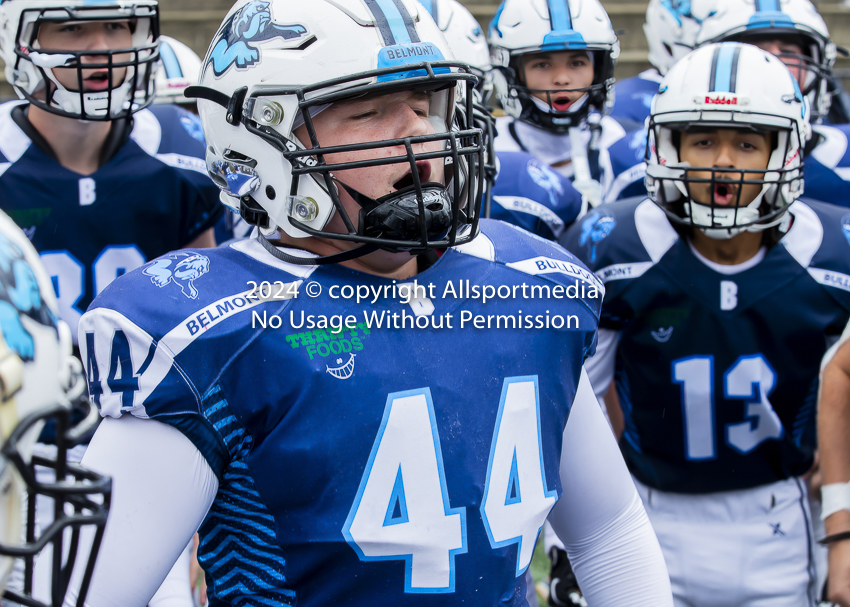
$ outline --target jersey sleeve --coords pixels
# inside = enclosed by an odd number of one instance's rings
[[[157,158],[173,167],[181,175],[181,215],[180,234],[181,246],[186,246],[206,230],[214,227],[224,214],[224,208],[219,199],[219,190],[207,175],[205,158],[206,148],[199,118],[176,105],[162,105],[149,108],[160,124],[162,133]]]
[[[574,222],[582,210],[582,197],[567,178],[554,171],[530,154],[523,152],[498,152],[499,170],[493,191],[490,217],[508,222],[544,238],[555,240],[563,233],[564,229]]]
[[[227,447],[216,429],[203,413],[202,396],[192,381],[178,363],[170,349],[120,312],[107,307],[96,307],[85,314],[80,321],[79,331],[81,356],[85,366],[90,397],[103,417],[116,418],[131,416],[142,419],[153,419],[174,427],[192,442],[216,474],[220,475],[229,459]]]
[[[600,328],[618,331],[634,316],[628,298],[622,297],[630,287],[654,262],[644,245],[635,223],[637,202],[624,202],[611,205],[603,205],[593,210],[567,230],[560,240],[560,244],[579,258],[599,279],[605,285],[606,293],[600,320]],[[652,203],[648,203],[650,212],[654,210]],[[660,220],[667,222],[661,212]]]

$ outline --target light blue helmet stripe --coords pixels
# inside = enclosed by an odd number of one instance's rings
[[[733,44],[722,44],[717,54],[716,68],[714,72],[714,86],[709,89],[713,92],[734,92],[732,89],[732,73],[737,59],[736,55],[737,45]]]
[[[756,0],[755,7],[757,12],[766,11],[777,12],[781,12],[779,4],[779,0]]]
[[[415,41],[409,31],[408,25],[413,23],[409,15],[402,15],[403,4],[400,10],[398,3],[393,0],[367,0],[367,4],[383,28],[389,27],[389,36],[384,35],[384,41],[387,46],[402,44],[409,44],[413,42],[419,42],[417,35]]]
[[[754,29],[777,26],[784,27],[793,27],[793,21],[790,16],[782,12],[780,0],[755,0],[755,7],[756,11],[750,18],[747,25],[747,29]]]
[[[570,8],[567,0],[548,0],[551,26],[553,31],[559,31],[572,30],[572,22]]]
[[[542,50],[556,50],[568,48],[586,48],[586,44],[581,34],[573,30],[571,14],[570,8],[568,0],[548,0],[551,27],[552,31],[545,35],[541,47]]]
[[[167,78],[179,78],[184,76],[179,62],[171,46],[166,42],[162,40],[160,47],[160,58],[164,68]]]

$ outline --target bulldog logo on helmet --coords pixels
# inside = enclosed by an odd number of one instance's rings
[[[42,299],[35,273],[26,260],[21,249],[0,233],[0,329],[7,344],[23,361],[32,361],[35,356],[35,342],[33,336],[24,326],[21,319],[25,316],[44,326],[56,328],[56,320]]]
[[[307,36],[307,30],[303,25],[297,24],[280,25],[274,22],[268,1],[256,0],[247,4],[233,14],[221,27],[206,61],[207,66],[212,65],[215,76],[220,78],[231,66],[236,65],[237,69],[246,69],[254,65],[259,61],[260,53],[257,43],[278,38],[289,40],[301,38]]]

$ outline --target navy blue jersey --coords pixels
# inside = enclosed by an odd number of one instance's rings
[[[633,474],[644,484],[666,491],[700,493],[754,487],[805,473],[812,465],[815,442],[815,414],[819,367],[829,341],[840,335],[850,314],[850,212],[830,204],[797,202],[790,208],[794,220],[790,231],[754,266],[732,276],[716,272],[698,259],[655,204],[647,200],[616,203],[596,210],[565,233],[562,242],[588,264],[607,286],[600,327],[620,332],[614,379],[626,422],[621,448]]]
[[[569,179],[556,172],[530,154],[523,152],[498,152],[497,157],[499,170],[493,190],[490,217],[516,225],[547,239],[556,240],[563,232],[566,227],[572,224],[582,211],[582,198]]]
[[[818,144],[805,157],[804,177],[806,198],[821,200],[850,208],[850,152],[848,148],[848,136],[850,136],[850,124],[838,125],[813,125],[813,136]]]
[[[624,137],[615,142],[608,150],[613,176],[612,181],[605,194],[604,202],[611,202],[639,196],[643,198],[646,194],[646,188],[644,182],[646,171],[645,154],[647,139],[647,130],[642,128],[627,133]]]
[[[12,118],[11,112],[20,102],[11,102],[0,106],[0,207],[25,231],[40,254],[55,287],[61,317],[69,323],[75,336],[79,319],[96,294],[102,291],[114,278],[172,250],[185,246],[215,223],[222,214],[222,206],[218,201],[218,190],[208,176],[205,167],[203,137],[197,117],[175,106],[159,105],[135,114],[133,129],[128,140],[112,158],[91,175],[83,176],[65,168],[31,141]]]
[[[617,81],[614,86],[614,105],[611,111],[611,116],[618,118],[624,118],[643,125],[650,112],[652,99],[657,93],[662,77],[655,68],[651,68],[633,77]]]
[[[337,266],[293,266],[270,256],[255,238],[212,249],[172,253],[118,279],[97,298],[81,321],[80,334],[91,394],[104,416],[135,415],[173,425],[194,443],[219,478],[218,494],[200,532],[199,560],[209,578],[212,605],[524,605],[524,578],[540,528],[560,493],[559,464],[562,436],[585,357],[594,351],[601,285],[583,265],[559,246],[501,222],[483,220],[482,234],[467,246],[449,250],[415,279],[419,287],[406,304],[394,290],[397,282]],[[516,295],[483,301],[482,287],[501,285],[517,289]],[[350,298],[359,286],[370,293],[360,305]],[[573,298],[555,299],[555,287],[572,289]],[[552,289],[551,298],[534,297],[531,287]],[[561,328],[555,315],[573,319]]]

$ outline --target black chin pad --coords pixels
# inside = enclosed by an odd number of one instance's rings
[[[412,185],[377,199],[377,204],[368,209],[364,209],[362,217],[365,235],[371,237],[405,241],[421,242],[423,221],[427,239],[431,242],[442,240],[448,235],[452,225],[452,204],[446,189],[442,184],[430,182],[421,185],[422,198],[424,209],[424,218],[420,214],[416,185]]]

